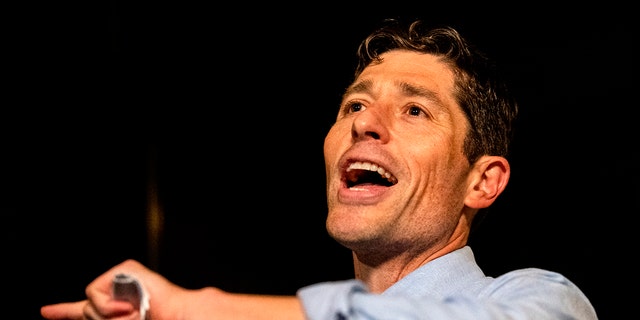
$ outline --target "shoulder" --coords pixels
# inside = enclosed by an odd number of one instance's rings
[[[496,277],[487,290],[494,293],[503,291],[507,289],[516,289],[524,291],[538,291],[544,289],[544,292],[555,291],[559,291],[580,292],[580,289],[570,280],[562,274],[557,272],[538,268],[525,268],[521,269],[513,270]]]
[[[565,276],[561,273],[539,268],[524,268],[522,269],[512,270],[495,278],[494,285],[499,287],[507,285],[510,286],[523,286],[538,285],[546,287],[555,286],[573,288],[577,289],[577,286]]]
[[[527,284],[534,283],[557,283],[563,285],[576,286],[569,279],[562,274],[554,271],[537,268],[524,268],[522,269],[513,270],[501,275],[496,278],[496,282],[527,283]]]
[[[590,301],[577,285],[561,273],[538,268],[524,268],[511,271],[497,277],[484,289],[481,295],[490,300],[497,300],[513,305],[524,305],[526,309],[543,314],[565,315],[569,314],[581,319],[597,319],[596,313]]]
[[[571,308],[577,314],[587,314],[594,315],[595,312],[588,298],[578,286],[561,273],[538,268],[524,268],[511,271],[496,277],[483,291],[480,295],[490,299],[494,299],[516,303],[519,301],[528,301],[539,307],[543,306],[551,310],[557,308],[561,310],[565,308]],[[591,317],[585,317],[585,319],[591,319]]]

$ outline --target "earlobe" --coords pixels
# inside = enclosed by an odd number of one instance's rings
[[[494,156],[483,156],[475,163],[470,174],[467,195],[465,199],[465,205],[469,207],[478,209],[490,206],[503,191],[507,185],[510,175],[510,166],[508,162],[504,157]]]

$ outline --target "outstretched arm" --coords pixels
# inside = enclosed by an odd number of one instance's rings
[[[124,273],[136,277],[142,284],[150,298],[149,303],[148,320],[213,319],[304,319],[304,313],[299,300],[293,296],[281,296],[238,294],[226,292],[216,288],[207,288],[192,290],[180,287],[170,282],[165,278],[136,261],[128,260],[103,273],[86,287],[87,300],[61,303],[43,306],[40,313],[45,319],[54,320],[106,319],[117,317],[123,319],[139,319],[139,311],[130,302],[114,300],[111,293],[112,280],[116,274]]]

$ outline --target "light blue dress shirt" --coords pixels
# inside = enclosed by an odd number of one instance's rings
[[[360,281],[355,279],[320,283],[301,288],[297,293],[302,302],[307,318],[311,320],[382,319],[394,320],[415,319],[529,319],[534,320],[557,319],[575,319],[586,320],[597,319],[596,312],[588,299],[577,286],[561,274],[537,268],[530,268],[515,270],[494,278],[485,276],[475,260],[471,247],[467,246],[438,258],[422,266],[396,283],[381,294],[369,293],[365,285]]]

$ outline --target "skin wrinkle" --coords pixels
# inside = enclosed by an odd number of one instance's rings
[[[432,55],[415,53],[404,50],[394,50],[383,55],[383,62],[367,67],[344,95],[340,115],[325,139],[325,148],[337,150],[325,150],[329,172],[334,171],[331,160],[352,148],[363,148],[377,155],[391,155],[401,169],[385,166],[399,179],[399,183],[388,191],[390,196],[381,200],[375,207],[342,205],[336,197],[340,185],[337,179],[329,179],[327,229],[336,240],[354,251],[354,270],[368,283],[373,283],[372,290],[381,291],[419,266],[455,248],[462,247],[468,238],[468,212],[460,200],[467,193],[466,176],[471,172],[469,163],[463,153],[463,144],[469,124],[453,96],[453,74],[446,65]],[[420,117],[408,116],[405,108],[418,105],[428,115]],[[350,107],[352,100],[364,106],[353,115]],[[407,55],[417,63],[402,64],[402,59],[408,60]],[[386,272],[371,273],[375,268]],[[438,219],[439,224],[427,223]]]
[[[150,314],[155,320],[218,319],[248,320],[267,319],[292,320],[340,318],[388,319],[400,315],[404,318],[473,319],[556,319],[563,318],[596,320],[597,316],[586,296],[570,281],[560,274],[537,268],[515,269],[493,278],[484,274],[467,243],[477,211],[491,206],[507,185],[511,169],[506,157],[518,106],[494,72],[493,64],[467,42],[455,29],[448,27],[424,29],[421,20],[402,27],[391,19],[386,26],[371,33],[358,46],[354,84],[343,97],[335,122],[326,134],[324,148],[328,213],[324,224],[330,236],[351,251],[356,278],[312,284],[301,288],[293,295],[239,294],[212,287],[194,290],[181,287],[135,260],[124,261],[97,278],[86,287],[87,300],[43,306],[40,313],[48,320],[86,320],[85,316],[103,319],[130,319],[137,316],[130,303],[112,299],[112,278],[117,273],[134,273],[150,292]],[[346,175],[346,168],[355,161],[377,163],[395,175],[398,183],[391,185],[359,170]]]

